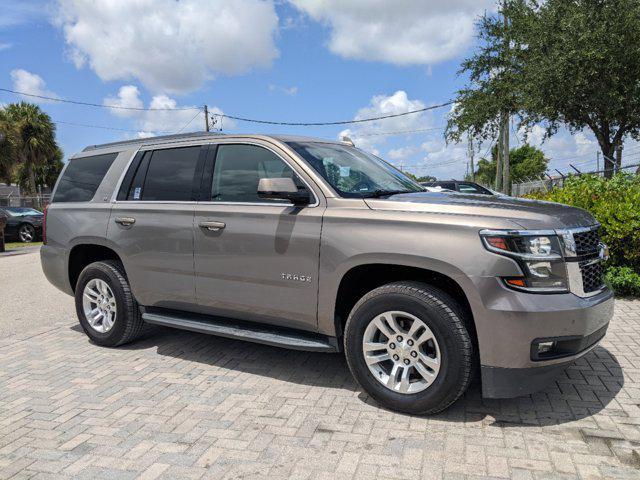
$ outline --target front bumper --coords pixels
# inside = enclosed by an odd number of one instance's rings
[[[483,396],[491,398],[503,398],[528,394],[545,387],[558,374],[574,361],[592,350],[602,338],[613,315],[613,293],[607,289],[592,297],[582,298],[570,293],[545,295],[516,292],[503,286],[497,278],[476,279],[476,284],[483,300],[481,305],[473,305],[478,340],[483,388]],[[558,341],[557,355],[537,356],[531,345],[541,341]]]

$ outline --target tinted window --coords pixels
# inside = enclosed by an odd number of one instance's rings
[[[249,145],[220,145],[218,149],[214,167],[211,201],[232,202],[266,203],[275,202],[283,203],[281,200],[272,200],[259,198],[257,194],[258,183],[261,178],[280,178],[285,177],[292,178],[299,189],[305,189],[304,185],[287,164],[271,151],[261,147]]]
[[[439,182],[435,185],[438,186],[439,186],[444,189],[454,190],[455,191],[456,190],[454,182]]]
[[[141,183],[146,157],[141,163],[130,190],[131,199],[139,199],[147,201],[188,201],[193,200],[193,189],[201,148],[200,146],[157,150],[153,152],[146,170],[146,175],[142,184],[135,184],[135,182]]]
[[[482,187],[478,185],[476,185],[472,183],[458,183],[459,191],[464,193],[481,194],[490,194],[490,192]]]
[[[152,152],[145,152],[145,153],[140,162],[138,162],[134,172],[132,172],[133,178],[128,189],[126,196],[126,200],[141,200],[142,187],[143,187],[149,164]]]
[[[100,155],[80,158],[70,160],[59,183],[54,197],[52,202],[85,202],[91,200],[107,171],[117,156],[117,153]]]

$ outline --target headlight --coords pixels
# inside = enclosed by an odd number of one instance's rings
[[[517,261],[523,272],[523,276],[503,278],[505,284],[511,288],[534,293],[562,293],[568,291],[567,275],[559,237],[553,231],[536,231],[484,230],[479,233],[485,247],[492,252],[511,257]]]

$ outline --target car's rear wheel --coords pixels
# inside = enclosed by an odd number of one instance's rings
[[[446,408],[459,398],[466,389],[471,379],[472,363],[472,343],[463,319],[463,311],[451,296],[429,285],[415,282],[396,282],[378,288],[365,295],[354,307],[345,326],[345,351],[348,364],[355,378],[365,391],[381,404],[391,409],[417,414],[435,413]]]
[[[25,223],[20,226],[18,230],[18,237],[21,242],[25,243],[29,243],[34,241],[35,237],[35,228],[30,224]]]
[[[138,305],[132,293],[122,265],[116,261],[103,261],[93,263],[84,268],[79,277],[76,285],[75,294],[76,311],[81,325],[88,337],[97,344],[105,346],[118,346],[133,341],[144,333],[147,328],[141,317]]]

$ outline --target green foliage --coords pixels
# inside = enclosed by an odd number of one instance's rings
[[[505,112],[518,115],[521,126],[529,127],[539,122],[547,128],[547,135],[553,135],[562,124],[574,132],[589,128],[595,134],[604,155],[613,158],[614,147],[630,136],[638,138],[640,134],[640,13],[640,3],[636,0],[505,0],[502,4],[500,15],[485,15],[478,23],[480,43],[473,55],[462,63],[461,72],[469,76],[469,84],[457,93],[457,105],[450,118],[445,135],[448,140],[460,141],[465,134],[484,139],[496,137],[500,113]],[[506,26],[503,21],[502,13],[509,19]]]
[[[419,183],[422,182],[429,182],[436,181],[436,177],[430,176],[421,176],[419,177],[411,173],[407,172],[403,172],[406,176],[410,177],[413,180]]]
[[[44,113],[37,105],[23,102],[6,105],[0,109],[0,179],[6,182],[16,181],[28,194],[36,194],[38,186],[45,185],[52,186],[62,166],[62,153],[55,140],[55,126],[48,114]]]
[[[590,212],[602,226],[601,233],[604,242],[610,247],[610,265],[619,267],[627,266],[636,272],[640,273],[640,177],[622,173],[618,173],[611,180],[592,175],[569,177],[562,188],[556,188],[548,192],[539,192],[528,195],[529,197],[563,203],[582,208]]]
[[[540,177],[547,170],[548,160],[542,151],[530,145],[526,144],[510,150],[510,158],[511,178],[513,182],[519,182],[527,179]],[[482,158],[478,162],[475,177],[476,181],[485,185],[493,185],[495,180],[496,168],[496,148],[494,147],[491,160]]]
[[[627,296],[640,297],[640,274],[636,273],[629,267],[610,267],[605,274],[606,281],[618,296]]]

